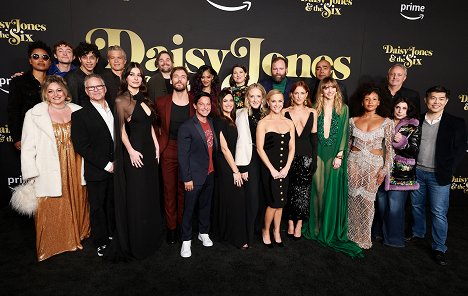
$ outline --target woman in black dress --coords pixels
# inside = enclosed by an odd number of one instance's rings
[[[234,100],[230,90],[227,88],[221,91],[218,97],[217,112],[217,116],[214,122],[214,126],[221,148],[217,156],[217,192],[215,209],[218,211],[217,216],[218,223],[217,227],[221,239],[228,241],[238,248],[248,249],[247,237],[246,216],[246,203],[241,174],[234,160],[234,156],[236,152],[236,145],[238,134],[235,122],[235,113]]]
[[[280,247],[284,246],[280,234],[280,227],[282,210],[286,203],[288,186],[288,173],[294,156],[295,146],[295,134],[293,122],[282,115],[281,111],[283,107],[284,100],[283,95],[279,90],[273,89],[267,94],[266,99],[269,109],[266,116],[258,122],[256,134],[257,148],[258,153],[264,164],[261,173],[262,180],[267,207],[265,212],[264,227],[262,230],[262,242],[269,248],[274,247],[271,241],[270,232],[271,223],[274,222],[273,232],[275,244]]]
[[[289,175],[288,200],[286,208],[288,219],[288,237],[298,240],[301,238],[302,220],[309,218],[311,188],[312,184],[312,178],[317,166],[317,113],[315,109],[311,108],[311,102],[309,96],[309,89],[307,85],[304,81],[298,81],[291,87],[290,99],[288,102],[289,107],[283,110],[283,114],[294,122],[295,130],[295,153]]]
[[[249,244],[253,243],[255,230],[259,231],[263,223],[256,217],[264,217],[259,212],[259,208],[259,204],[263,204],[261,187],[260,170],[262,163],[258,155],[256,148],[256,131],[258,122],[266,112],[265,108],[266,104],[265,100],[266,92],[262,85],[255,83],[246,88],[246,92],[244,108],[237,110],[236,117],[236,124],[238,131],[238,135],[235,156],[235,162],[241,172],[241,175],[244,182],[244,186],[246,201],[246,213],[248,237]],[[262,205],[260,208],[263,209]]]
[[[153,124],[155,120],[155,114],[152,104],[147,98],[146,87],[142,69],[139,63],[131,62],[124,71],[119,95],[115,102],[116,110],[115,115],[115,141],[116,145],[115,166],[115,188],[116,239],[117,250],[125,257],[131,257],[139,259],[145,258],[153,254],[160,244],[162,223],[161,219],[158,174],[159,145],[157,141]]]

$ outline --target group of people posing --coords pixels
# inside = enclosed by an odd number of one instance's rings
[[[316,79],[310,83],[287,79],[287,60],[277,56],[271,62],[271,77],[249,85],[248,69],[240,64],[231,68],[230,87],[221,89],[218,74],[210,65],[201,66],[190,80],[186,67],[174,67],[171,52],[160,51],[156,59],[157,72],[146,82],[143,69],[139,63],[127,61],[124,50],[118,46],[108,47],[107,57],[110,68],[99,74],[93,73],[101,55],[95,45],[82,43],[74,50],[68,42],[60,41],[54,47],[54,52],[44,43],[38,41],[29,44],[28,57],[32,70],[13,79],[10,85],[9,122],[16,148],[21,151],[21,167],[24,180],[33,180],[39,203],[35,216],[37,257],[40,262],[56,254],[83,248],[80,242],[91,234],[98,255],[120,260],[149,257],[161,244],[164,223],[167,244],[182,242],[180,254],[184,259],[191,256],[193,217],[198,218],[197,237],[206,248],[214,245],[212,239],[228,242],[242,250],[249,249],[259,238],[266,248],[284,247],[281,228],[284,210],[287,222],[287,237],[292,241],[310,239],[353,257],[363,257],[362,250],[371,248],[373,238],[382,238],[384,245],[404,248],[405,242],[424,238],[426,231],[425,202],[428,197],[432,216],[432,247],[434,258],[441,266],[446,264],[447,215],[451,176],[466,150],[465,121],[443,111],[449,99],[449,92],[443,85],[428,88],[424,100],[428,112],[419,115],[420,103],[418,92],[402,87],[408,71],[402,64],[395,64],[389,70],[387,84],[382,88],[367,86],[358,91],[349,108],[346,87],[332,77],[332,65],[323,58],[316,66]],[[405,203],[410,196],[413,220],[412,233],[405,238]],[[74,67],[72,62],[76,54],[80,64]],[[52,66],[52,53],[56,60]]]

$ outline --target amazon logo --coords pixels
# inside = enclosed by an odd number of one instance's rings
[[[207,0],[206,0],[209,4],[216,8],[224,11],[233,12],[243,10],[243,9],[250,10],[252,3],[249,1],[244,1],[238,4],[239,5],[227,6],[218,4],[213,1]]]
[[[406,19],[411,21],[416,20],[422,20],[424,17],[425,6],[423,5],[419,5],[411,3],[409,4],[401,4],[400,7],[400,15]]]

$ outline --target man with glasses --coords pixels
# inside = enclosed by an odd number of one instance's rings
[[[35,105],[41,102],[41,86],[44,81],[51,63],[51,57],[52,53],[50,47],[41,41],[36,41],[29,44],[27,54],[32,69],[23,75],[15,77],[11,80],[8,101],[8,122],[14,145],[16,149],[21,150],[21,136],[23,123],[26,112]]]
[[[157,101],[157,98],[171,94],[173,91],[173,87],[171,83],[171,74],[173,67],[173,59],[172,54],[167,51],[160,51],[156,58],[156,65],[158,68],[157,72],[150,78],[147,85],[149,98],[155,102]]]
[[[75,49],[75,53],[78,58],[80,62],[80,67],[75,70],[70,72],[64,77],[68,85],[72,99],[72,102],[76,104],[81,105],[89,100],[84,88],[84,78],[88,75],[92,74],[98,62],[100,55],[100,53],[96,45],[84,42],[80,42],[78,46]]]
[[[114,101],[117,96],[120,86],[122,74],[125,68],[127,60],[126,54],[124,50],[120,46],[116,45],[111,45],[113,46],[108,47],[107,54],[107,58],[110,68],[105,68],[101,75],[105,82],[107,90],[106,95],[106,100],[108,103],[111,110],[113,111]]]
[[[111,111],[105,99],[106,87],[103,79],[98,74],[90,74],[84,78],[84,88],[90,100],[83,102],[83,108],[73,113],[72,118],[71,137],[75,151],[83,157],[84,161],[84,176],[87,184],[88,192],[88,198],[90,206],[90,217],[93,243],[97,249],[97,255],[102,257],[114,230],[115,226],[113,199],[114,141],[113,143],[114,131],[114,119]]]
[[[76,69],[77,67],[74,65],[72,63],[75,57],[73,51],[73,46],[66,41],[60,40],[55,44],[53,48],[54,52],[54,57],[57,61],[53,62],[47,73],[49,75],[58,75],[64,77],[67,73]]]

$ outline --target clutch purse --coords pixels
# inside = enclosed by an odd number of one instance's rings
[[[23,215],[30,216],[30,217],[34,215],[37,209],[38,204],[38,200],[35,194],[34,185],[34,180],[29,180],[15,187],[12,192],[12,196],[10,202],[11,207],[20,214]]]

